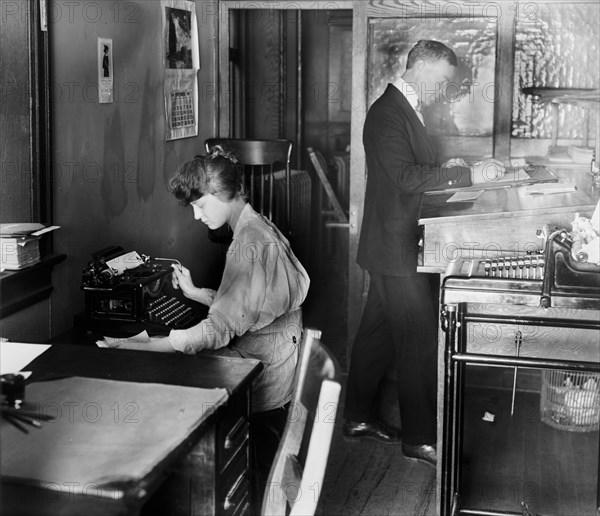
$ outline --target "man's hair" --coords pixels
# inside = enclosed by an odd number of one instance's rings
[[[457,66],[457,58],[454,52],[444,44],[440,42],[432,40],[419,40],[408,53],[406,69],[412,68],[417,61],[422,60],[432,62],[434,61],[445,60],[452,66]]]

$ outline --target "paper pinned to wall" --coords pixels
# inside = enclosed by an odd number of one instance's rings
[[[162,12],[163,65],[165,70],[164,89],[166,128],[166,141],[171,140],[198,135],[198,99],[197,72],[200,66],[199,57],[198,28],[194,2],[179,0],[163,0],[161,4]]]
[[[113,42],[112,38],[104,38],[98,37],[97,51],[98,67],[98,103],[112,103],[113,101],[114,75],[113,56]]]
[[[197,82],[197,72],[194,70],[166,70],[164,86],[166,124],[167,134],[165,139],[170,140],[194,136],[198,135],[198,130],[197,107],[198,103]]]

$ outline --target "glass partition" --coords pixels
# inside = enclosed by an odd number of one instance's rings
[[[457,82],[446,89],[443,102],[422,109],[429,135],[473,137],[485,137],[491,139],[493,127],[495,84],[496,36],[496,20],[489,17],[449,18],[433,18],[397,18],[371,19],[369,27],[368,64],[368,106],[381,95],[388,83],[393,81],[404,72],[408,52],[419,39],[430,39],[440,41],[453,49],[459,60]]]

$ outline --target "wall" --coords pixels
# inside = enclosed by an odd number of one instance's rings
[[[0,31],[2,35],[2,43],[0,47],[0,69],[2,73],[0,108],[0,155],[2,160],[0,178],[0,222],[7,223],[18,221],[31,222],[34,216],[33,211],[31,180],[32,163],[34,159],[31,141],[33,128],[30,113],[30,102],[29,93],[35,80],[28,65],[28,58],[30,50],[30,38],[26,5],[22,2],[9,5],[3,4],[0,8]]]
[[[51,298],[51,333],[55,335],[71,327],[73,315],[84,310],[83,295],[80,289],[82,268],[90,261],[92,252],[110,245],[117,245],[155,257],[176,258],[191,269],[197,285],[217,287],[224,250],[220,245],[208,241],[206,227],[193,220],[191,209],[178,205],[166,190],[168,181],[178,165],[202,151],[204,139],[214,136],[216,100],[213,95],[203,92],[214,92],[215,36],[217,2],[196,0],[196,10],[198,23],[201,68],[198,75],[199,91],[199,136],[166,142],[165,135],[161,27],[161,5],[158,0],[117,2],[111,1],[50,1],[50,8],[54,178],[54,223],[62,227],[55,233],[54,251],[67,254],[67,259],[56,268],[54,275],[55,290]],[[97,100],[97,37],[113,38],[114,80],[114,103],[100,105]]]

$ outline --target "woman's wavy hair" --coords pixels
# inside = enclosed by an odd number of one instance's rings
[[[181,204],[188,205],[209,192],[223,201],[230,201],[238,195],[244,198],[246,197],[243,179],[243,171],[234,152],[225,150],[222,146],[218,145],[213,147],[211,151],[203,155],[198,155],[179,167],[169,183],[169,191]]]

